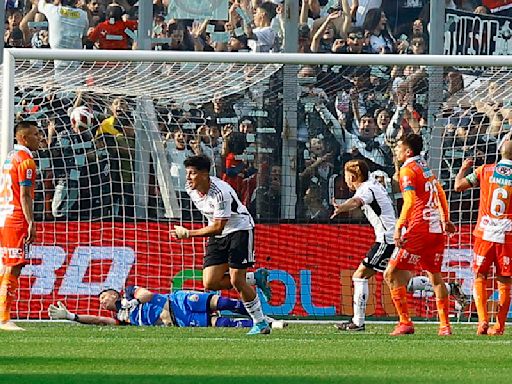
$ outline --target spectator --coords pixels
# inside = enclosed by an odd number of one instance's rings
[[[370,33],[370,45],[373,53],[395,53],[394,40],[388,29],[386,14],[379,8],[376,9],[370,9],[366,16],[363,28]]]
[[[269,52],[274,49],[276,41],[276,34],[271,25],[271,20],[275,17],[276,13],[275,5],[269,2],[265,2],[256,8],[254,15],[253,23],[247,23],[243,21],[245,32],[249,40],[249,46],[252,52]],[[235,26],[234,20],[240,19],[235,9],[241,9],[237,3],[234,3],[230,10],[230,22]],[[246,8],[244,12],[248,13]]]
[[[339,11],[332,13],[326,18],[324,22],[316,32],[313,37],[311,41],[311,45],[310,50],[314,53],[329,53],[335,40],[335,31],[331,23],[332,21],[341,17]]]
[[[88,40],[97,45],[99,49],[109,49],[113,50],[124,49],[129,49],[130,45],[130,38],[125,31],[129,30],[134,31],[137,29],[137,21],[125,21],[122,19],[123,11],[119,4],[110,5],[107,9],[107,20],[99,24],[94,28],[90,29],[87,36]]]
[[[39,12],[45,15],[48,21],[49,35],[49,40],[51,48],[56,49],[82,49],[84,40],[89,26],[89,22],[87,14],[85,11],[76,7],[76,0],[56,0],[54,4],[47,3],[45,0],[39,0],[38,7]]]

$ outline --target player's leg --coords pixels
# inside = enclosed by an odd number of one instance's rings
[[[11,320],[11,308],[17,293],[19,276],[23,265],[17,265],[13,266],[2,266],[2,279],[0,283],[0,330],[16,331],[23,330],[23,328],[16,326]]]
[[[451,335],[451,328],[449,320],[449,298],[448,291],[445,284],[442,276],[440,272],[430,273],[432,272],[427,272],[427,276],[428,275],[433,287],[436,298],[436,304],[438,312],[439,322],[440,320],[439,335],[442,336]]]
[[[220,317],[215,316],[211,317],[211,326],[214,327],[226,327],[247,328],[252,328],[254,323],[252,319],[233,319],[225,317]]]
[[[476,237],[474,244],[474,251],[473,270],[475,274],[475,278],[473,288],[473,297],[477,311],[478,317],[478,325],[477,334],[482,335],[487,334],[489,317],[487,307],[488,294],[487,287],[487,276],[495,258],[496,249],[493,243],[482,240]]]
[[[223,290],[232,288],[229,275],[224,274],[229,270],[228,263],[223,263],[225,264],[207,266],[203,270],[203,285],[205,289],[210,290]]]
[[[351,321],[335,324],[335,326],[338,330],[349,331],[365,331],[365,312],[369,293],[368,284],[368,279],[375,275],[376,271],[361,264],[360,264],[358,268],[354,273],[352,279],[354,288],[353,297],[353,317]]]
[[[496,322],[494,326],[488,329],[487,335],[503,335],[506,321],[509,310],[510,309],[511,299],[510,295],[511,291],[512,278],[508,276],[497,276],[498,283],[499,299],[499,303],[498,312],[496,318]]]
[[[227,310],[243,315],[250,316],[246,309],[244,305],[243,301],[229,298],[218,295],[213,295],[210,299],[209,308],[210,312],[218,311]]]
[[[0,246],[8,249],[10,252],[5,252],[2,258],[2,268],[0,286],[0,329],[4,330],[13,331],[23,330],[23,328],[16,326],[11,320],[11,307],[16,295],[18,287],[18,279],[25,262],[26,253],[28,253],[28,246],[24,244],[27,233],[27,228],[22,227],[18,228],[12,228],[4,227],[1,232]]]
[[[509,260],[512,249],[512,245],[508,244],[496,244],[497,256],[496,264],[499,296],[499,306],[495,325],[487,331],[489,335],[502,335],[504,332],[505,324],[510,307],[511,299],[510,295],[511,291],[512,277],[512,267]]]
[[[404,249],[399,249],[394,255],[384,273],[384,277],[390,289],[393,303],[399,316],[399,323],[391,334],[393,336],[405,334],[414,334],[414,329],[412,321],[409,315],[409,311],[407,301],[407,291],[406,287],[411,275],[410,271],[408,270],[407,261],[411,255]]]
[[[249,314],[254,322],[254,326],[248,334],[252,335],[257,334],[268,334],[271,330],[269,325],[264,316],[259,298],[253,287],[248,284],[246,280],[247,267],[254,265],[253,235],[253,231],[237,231],[227,236],[229,240],[229,270],[231,283],[238,292]]]
[[[258,296],[252,286],[246,283],[246,269],[239,269],[231,267],[230,272],[231,282],[239,294],[249,315],[254,322],[254,326],[251,330],[249,334],[266,334],[270,333],[270,328],[268,323],[266,320],[261,307],[261,303]]]

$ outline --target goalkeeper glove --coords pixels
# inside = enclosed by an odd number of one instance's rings
[[[176,236],[178,239],[189,238],[189,230],[186,228],[182,226],[175,226],[174,229]]]
[[[49,304],[51,305],[48,307],[48,315],[53,319],[64,319],[71,320],[71,321],[75,320],[75,314],[67,310],[67,309],[63,303],[62,305],[61,301],[57,302],[57,306],[53,304]]]
[[[128,300],[126,299],[122,299],[121,303],[121,307],[118,312],[117,315],[117,319],[124,322],[128,321],[131,313],[141,302],[137,299]]]

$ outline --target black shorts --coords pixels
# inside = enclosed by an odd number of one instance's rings
[[[246,230],[244,231],[237,231],[229,234],[222,238],[210,237],[208,243],[205,257],[204,258],[204,268],[215,265],[218,265],[228,263],[229,267],[235,269],[246,269],[255,263],[254,250],[254,230]]]
[[[383,272],[386,268],[391,257],[395,249],[395,244],[378,243],[374,243],[372,247],[368,252],[362,263],[366,267],[372,269],[378,272]]]

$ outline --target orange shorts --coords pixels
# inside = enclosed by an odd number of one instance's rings
[[[408,232],[402,237],[405,242],[403,247],[397,250],[392,257],[390,261],[391,265],[398,269],[405,270],[414,270],[421,269],[426,270],[432,273],[437,273],[441,271],[442,264],[445,245],[445,234],[417,233],[412,233]]]
[[[475,273],[479,274],[488,275],[491,265],[494,264],[496,268],[496,272],[498,276],[512,276],[511,258],[512,256],[512,244],[508,243],[503,244],[499,243],[491,242],[475,237],[474,249],[473,269]]]
[[[28,255],[28,245],[25,244],[25,239],[28,233],[28,228],[23,226],[18,227],[6,227],[0,228],[0,253],[3,265],[8,266],[12,266],[21,265],[26,263],[25,256]]]

